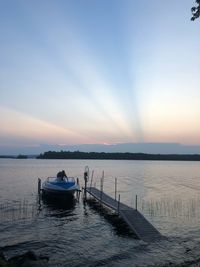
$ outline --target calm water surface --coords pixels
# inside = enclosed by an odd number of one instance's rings
[[[200,162],[151,161],[77,160],[42,160],[30,159],[26,160],[0,159],[0,245],[8,257],[24,252],[30,249],[39,254],[44,254],[50,257],[50,266],[99,266],[162,266],[168,263],[178,264],[188,261],[200,262]],[[79,177],[81,185],[83,185],[83,173],[86,165],[90,167],[90,171],[94,170],[94,182],[99,189],[103,170],[105,175],[104,182],[104,191],[114,197],[114,179],[118,179],[118,193],[121,197],[121,201],[133,207],[135,206],[135,196],[138,195],[138,208],[146,217],[167,239],[153,244],[147,244],[142,241],[135,239],[126,226],[113,215],[100,213],[93,205],[83,203],[82,198],[76,199],[71,203],[65,203],[58,205],[41,200],[37,197],[37,177],[44,179],[49,176],[53,176],[60,170],[65,169],[68,176]]]

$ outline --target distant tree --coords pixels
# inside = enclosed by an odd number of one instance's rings
[[[193,21],[198,18],[200,17],[200,0],[196,0],[196,6],[194,6],[191,8],[192,16],[191,20]]]
[[[27,155],[22,155],[20,154],[15,158],[20,159],[27,159]]]
[[[41,159],[88,159],[109,160],[173,160],[194,161],[200,161],[200,154],[193,155],[191,154],[161,154],[157,154],[135,153],[128,153],[130,152],[122,153],[118,152],[114,153],[96,152],[84,152],[76,151],[72,152],[68,151],[62,151],[58,152],[54,151],[43,152],[45,154],[41,154],[36,158]]]

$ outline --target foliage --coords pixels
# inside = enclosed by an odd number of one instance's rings
[[[7,264],[4,260],[0,259],[0,267],[7,267]]]
[[[196,6],[194,6],[191,8],[192,16],[191,20],[193,21],[198,18],[200,17],[200,0],[196,0]]]
[[[0,155],[0,158],[6,158],[19,159],[26,159],[29,157],[26,155],[19,154],[18,156],[6,155]]]
[[[72,152],[68,151],[62,151],[58,152],[54,151],[49,151],[39,155],[37,158],[42,159],[100,159],[105,160],[103,159],[112,160],[186,160],[184,161],[189,160],[200,161],[200,155],[198,154],[194,155],[182,154],[183,155],[177,154],[156,154],[136,153],[128,153],[130,152],[122,153],[111,153],[99,152],[101,153],[95,152],[84,152],[76,151]]]
[[[21,155],[20,153],[17,157],[17,159],[27,159],[27,155]]]
[[[14,156],[6,155],[0,155],[0,158],[16,158]],[[1,266],[0,265],[0,267],[1,267]]]

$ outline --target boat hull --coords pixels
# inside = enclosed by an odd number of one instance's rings
[[[46,195],[66,196],[73,196],[75,192],[79,190],[79,186],[75,183],[74,179],[67,179],[60,181],[59,179],[55,178],[53,179],[47,179],[42,185],[42,192]]]
[[[61,190],[51,189],[43,187],[42,190],[43,193],[47,195],[62,195],[60,196],[68,195],[72,195],[72,197],[77,190],[76,189],[72,190]]]

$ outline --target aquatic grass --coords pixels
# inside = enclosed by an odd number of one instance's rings
[[[185,196],[177,198],[165,196],[160,198],[155,199],[151,198],[140,198],[138,195],[137,202],[137,208],[145,215],[149,217],[160,217],[179,218],[183,218],[189,220],[197,218],[200,218],[200,196],[196,195],[192,198],[188,198],[188,196]],[[126,202],[127,205],[134,208],[136,207],[136,196],[132,193],[130,201]],[[94,186],[100,189],[101,187],[101,176],[97,177],[94,177],[92,186]],[[117,197],[120,192],[121,194],[121,200],[123,197],[123,191],[120,184],[119,185],[120,191],[117,192]],[[106,177],[104,182],[108,182],[113,178]],[[115,193],[113,190],[109,193],[114,197]]]
[[[18,201],[2,203],[0,206],[0,221],[1,223],[13,221],[32,219],[36,217],[38,214],[38,204],[37,202],[33,203],[30,203],[25,199],[21,200]]]
[[[185,199],[172,199],[168,198],[154,199],[139,199],[138,202],[138,209],[143,213],[149,215],[147,216],[155,217],[159,216],[174,217],[182,217],[190,219],[196,218],[200,218],[200,197],[195,197],[197,198]]]

